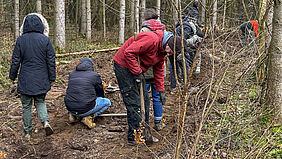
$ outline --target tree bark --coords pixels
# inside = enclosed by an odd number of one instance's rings
[[[87,24],[86,19],[86,15],[87,17],[86,12],[86,0],[81,0],[81,34],[85,35],[86,33],[86,24],[87,26],[86,22]]]
[[[224,30],[225,28],[225,21],[226,17],[225,19],[226,15],[226,10],[227,4],[227,0],[224,0],[224,4],[223,17],[222,29]]]
[[[15,30],[14,35],[16,40],[19,36],[19,0],[15,0],[14,3],[15,3],[14,6],[15,4],[14,8],[15,12],[14,10],[15,15],[14,18],[15,22],[14,20],[15,25],[14,26]]]
[[[264,18],[263,18],[266,13],[266,10],[267,0],[261,0],[260,2],[260,6],[259,23],[260,23],[259,26],[258,34],[259,32],[258,39],[258,51],[259,55],[266,51],[265,42],[265,22]],[[262,84],[265,78],[265,70],[263,66],[265,66],[266,65],[262,64],[261,65],[263,58],[260,58],[258,61],[257,66],[258,64],[257,77],[257,82]]]
[[[146,0],[141,0],[141,19],[143,15],[146,8]]]
[[[277,109],[276,110],[276,112],[278,116],[278,122],[282,123],[281,122],[282,116],[282,45],[281,41],[282,37],[282,2],[277,0],[275,0],[273,20],[272,39],[270,44],[269,53],[268,72],[267,76],[268,78],[267,83],[268,87],[267,94],[267,102],[269,107]]]
[[[86,39],[89,40],[91,39],[91,0],[86,0],[86,4],[87,18],[87,22],[86,25],[87,23],[86,27],[87,25],[86,35]]]
[[[212,25],[213,29],[215,29],[216,25],[217,17],[217,0],[213,0],[213,12]]]
[[[135,13],[134,15],[135,11],[135,2],[136,1],[132,0],[130,5],[131,9],[131,12],[130,25],[131,32],[133,33],[135,31],[134,27],[135,29],[134,25],[135,27]]]
[[[139,31],[139,7],[140,3],[139,5],[139,0],[135,0],[135,15],[136,29],[137,34]]]
[[[119,43],[122,44],[124,43],[124,36],[125,20],[125,0],[120,0],[120,23],[119,21],[120,25],[119,38]]]
[[[65,49],[65,4],[64,0],[56,0],[56,15],[55,20],[56,18],[55,33],[55,45],[61,48],[61,49]]]
[[[36,3],[36,9],[37,13],[42,14],[42,11],[41,0],[37,0]]]
[[[161,4],[161,0],[157,0],[156,11],[159,18],[160,20],[160,16]]]
[[[179,19],[178,16],[178,14],[177,9],[179,8],[173,8],[174,20],[174,25],[176,25]],[[175,6],[178,7],[179,0],[175,0]]]
[[[106,13],[106,8],[105,3],[106,5],[105,0],[103,0],[103,22],[104,34],[103,35],[105,39],[106,35],[106,14],[105,11]]]
[[[205,12],[206,12],[205,8],[206,4],[206,0],[202,0],[202,4],[201,13],[201,21],[204,22],[205,22]]]

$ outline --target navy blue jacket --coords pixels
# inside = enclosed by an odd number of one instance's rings
[[[69,76],[68,89],[67,87],[66,94],[64,100],[67,110],[75,114],[81,114],[87,112],[95,107],[96,102],[95,102],[97,97],[104,97],[104,92],[102,84],[102,81],[99,74],[95,72],[94,71],[93,65],[92,61],[88,58],[84,58],[81,62],[76,68],[76,70],[72,71]]]
[[[194,35],[194,32],[188,21],[190,19],[183,19],[183,23],[184,35],[184,39],[186,40],[190,38]],[[195,25],[196,29],[196,33],[199,37],[203,38],[204,36],[204,34],[197,25]],[[181,36],[181,28],[180,24],[176,26],[176,34],[179,36]]]
[[[24,22],[23,30],[23,34],[17,40],[14,49],[12,57],[12,62],[9,75],[9,78],[14,81],[17,77],[19,66],[20,70],[18,80],[18,91],[20,94],[33,95],[46,94],[50,89],[50,81],[55,81],[56,77],[56,73],[55,54],[52,44],[49,38],[43,34],[44,28],[42,22],[38,16],[34,15],[28,15]]]

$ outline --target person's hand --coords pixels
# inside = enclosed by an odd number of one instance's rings
[[[142,73],[134,77],[137,83],[141,83],[144,78],[144,75]]]
[[[165,105],[166,101],[166,99],[165,92],[159,92],[160,98],[160,102],[163,104],[161,105]]]

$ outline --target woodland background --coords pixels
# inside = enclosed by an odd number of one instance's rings
[[[197,75],[190,75],[187,82],[200,89],[196,92],[190,94],[186,87],[180,89],[176,95],[170,95],[169,78],[169,68],[166,80],[166,90],[168,103],[164,108],[164,116],[167,127],[161,132],[152,131],[160,140],[161,142],[151,147],[130,147],[126,145],[126,118],[114,117],[103,117],[96,119],[97,127],[92,130],[88,130],[81,124],[69,125],[63,100],[69,74],[83,57],[91,57],[95,63],[95,70],[100,73],[105,84],[118,86],[112,69],[112,59],[117,49],[130,37],[140,29],[142,11],[146,8],[154,8],[159,12],[161,21],[167,26],[167,30],[173,32],[181,13],[195,1],[191,0],[26,0],[0,0],[0,110],[0,158],[168,158],[281,158],[282,150],[281,129],[282,81],[282,5],[280,0],[199,0],[200,21],[205,25],[204,31],[210,36],[204,39],[198,52],[202,53],[202,60],[201,73]],[[33,12],[41,13],[47,20],[50,28],[49,36],[55,48],[57,57],[57,81],[47,96],[47,107],[56,133],[50,137],[45,137],[36,115],[36,111],[33,112],[34,133],[30,142],[22,138],[21,105],[13,83],[8,78],[13,48],[16,39],[19,35],[19,29],[25,15]],[[240,25],[247,20],[259,20],[259,34],[254,43],[242,48],[240,42],[241,36]],[[119,92],[106,94],[113,104],[107,113],[119,113],[125,111]]]

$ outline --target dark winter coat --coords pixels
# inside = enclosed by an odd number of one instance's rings
[[[55,53],[51,42],[49,38],[43,34],[44,30],[44,27],[41,20],[38,16],[34,15],[28,15],[24,22],[23,29],[23,33],[17,40],[14,49],[12,58],[12,62],[10,70],[9,78],[14,81],[17,77],[19,67],[20,69],[18,80],[18,92],[22,94],[31,95],[37,95],[47,93],[50,89],[50,81],[55,81],[56,76]]]
[[[183,22],[184,35],[184,39],[186,40],[190,38],[194,35],[195,35],[194,32],[195,32],[197,33],[195,34],[202,38],[204,37],[204,33],[201,31],[199,27],[192,22],[189,22],[189,19],[184,19]],[[176,34],[179,36],[181,36],[181,27],[179,24],[176,29]],[[194,30],[195,28],[195,31]]]
[[[93,62],[88,58],[84,58],[81,62],[76,68],[76,70],[72,71],[69,76],[68,89],[67,87],[66,94],[64,100],[67,110],[75,114],[82,114],[87,112],[95,107],[97,97],[104,97],[104,92],[102,84],[102,81],[99,74],[95,72],[94,71]]]
[[[119,50],[114,57],[114,62],[120,66],[129,69],[133,75],[138,75],[147,71],[149,67],[153,66],[153,70],[155,83],[157,91],[165,91],[164,86],[164,63],[166,55],[165,53],[163,42],[164,31],[158,30],[154,32],[142,32],[138,34],[135,41],[133,36],[125,42]],[[139,67],[138,60],[137,61],[139,55],[140,59],[140,65]]]

